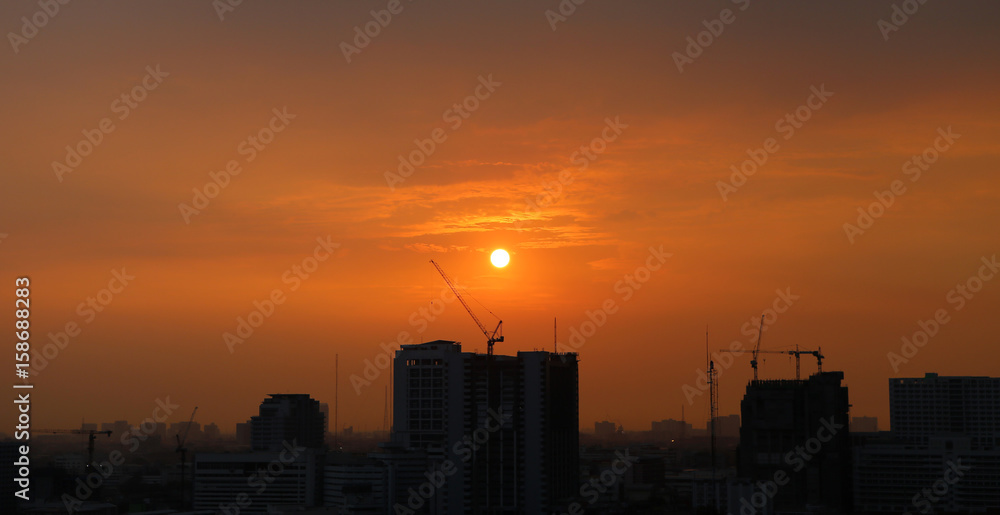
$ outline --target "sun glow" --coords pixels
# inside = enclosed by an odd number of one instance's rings
[[[502,249],[496,249],[491,255],[491,261],[494,266],[500,268],[505,267],[509,262],[510,258],[508,252]]]

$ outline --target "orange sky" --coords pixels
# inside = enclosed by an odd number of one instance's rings
[[[340,361],[340,422],[358,428],[381,428],[386,375],[356,394],[348,381],[403,330],[417,340],[460,339],[468,350],[485,351],[484,338],[458,304],[451,304],[421,332],[411,315],[440,297],[444,283],[428,261],[434,259],[506,323],[501,353],[552,347],[552,318],[558,316],[561,344],[610,298],[616,309],[580,349],[580,425],[609,418],[631,429],[649,429],[649,421],[681,416],[701,426],[708,413],[706,395],[688,404],[682,391],[704,366],[705,324],[714,350],[750,340],[740,328],[770,307],[779,288],[801,297],[767,329],[763,348],[822,347],[826,370],[844,370],[855,415],[875,415],[888,427],[887,379],[935,372],[951,375],[999,375],[1000,281],[987,281],[958,311],[948,292],[979,272],[982,257],[1000,253],[998,188],[1000,37],[993,25],[1000,7],[990,2],[927,2],[885,40],[877,24],[894,13],[890,1],[773,6],[758,2],[585,2],[552,29],[545,10],[560,8],[553,2],[408,2],[348,64],[341,47],[388,2],[244,3],[220,18],[210,2],[75,2],[65,6],[29,39],[0,50],[2,77],[0,268],[12,300],[14,277],[30,276],[32,340],[36,350],[72,322],[82,329],[34,379],[34,427],[76,427],[80,421],[143,420],[164,396],[182,405],[179,421],[197,404],[199,422],[218,422],[225,432],[252,415],[267,393],[304,392],[333,403],[335,354]],[[222,337],[276,288],[286,299],[249,339],[229,350]],[[950,319],[911,360],[894,371],[886,357],[940,308]],[[907,190],[852,244],[843,227],[897,179]],[[781,147],[725,201],[717,185],[770,137]],[[241,171],[187,224],[180,207],[233,159]],[[745,355],[721,376],[721,414],[735,413],[751,371]],[[52,168],[106,117],[115,127],[73,171],[59,175]],[[949,127],[960,135],[916,181],[901,168]],[[727,8],[733,21],[679,73],[674,58]],[[789,138],[776,122],[806,103],[815,87],[834,93]],[[434,134],[440,140],[413,173],[390,189],[385,174]],[[122,267],[135,278],[91,319],[81,304],[99,293]],[[340,247],[298,284],[283,274],[308,257],[325,236]],[[672,255],[631,295],[617,283],[646,263],[651,246]],[[4,31],[18,33],[40,7],[25,1],[0,7]],[[274,108],[294,116],[254,155],[243,141],[271,124]],[[762,378],[792,378],[795,368],[786,356],[769,355],[760,367]],[[580,147],[603,135],[616,137],[582,169]],[[482,97],[458,124],[453,105],[478,91]],[[494,247],[511,251],[511,265],[499,271],[487,259]],[[526,203],[560,182],[555,201],[536,209]],[[148,66],[166,73],[152,91],[141,88]],[[126,110],[117,99],[135,89],[145,98]],[[608,118],[628,126],[604,132]],[[803,372],[815,370],[814,360],[803,358]],[[487,326],[490,314],[472,301]],[[13,306],[2,317],[13,325]]]

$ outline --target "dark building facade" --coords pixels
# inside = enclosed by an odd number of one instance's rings
[[[252,417],[250,421],[251,439],[251,446],[254,451],[279,451],[294,441],[295,445],[308,448],[322,448],[324,440],[325,418],[320,409],[320,403],[306,394],[271,394],[260,405],[258,416]]]
[[[928,373],[923,377],[889,379],[890,431],[854,436],[854,492],[855,508],[866,513],[926,513],[932,510],[959,513],[1000,512],[1000,377],[940,376],[935,373]]]
[[[846,514],[851,508],[851,453],[849,428],[849,406],[847,386],[842,386],[843,372],[822,372],[803,380],[756,380],[749,383],[741,403],[742,421],[739,450],[739,475],[753,480],[754,484],[767,486],[766,496],[776,512],[824,508]]]
[[[395,357],[393,442],[405,448],[425,451],[435,467],[447,462],[457,468],[431,502],[434,513],[471,513],[479,510],[495,513],[551,513],[577,493],[579,470],[578,362],[576,353],[555,354],[543,351],[520,352],[515,356],[487,355],[463,352],[458,342],[434,341],[422,344],[402,346]]]

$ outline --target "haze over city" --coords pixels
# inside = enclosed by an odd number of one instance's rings
[[[231,432],[271,393],[304,393],[333,406],[335,358],[339,361],[339,423],[357,428],[382,429],[389,374],[351,382],[391,346],[442,339],[462,341],[465,351],[486,352],[485,338],[429,261],[433,259],[470,295],[470,306],[490,330],[503,318],[504,339],[496,353],[553,349],[553,318],[560,350],[579,352],[579,426],[606,420],[645,430],[653,419],[682,418],[704,428],[709,402],[698,384],[708,349],[751,348],[764,314],[763,350],[822,349],[824,370],[843,370],[853,415],[877,416],[888,427],[887,381],[894,377],[997,375],[1000,291],[996,271],[1000,124],[998,4],[927,2],[891,31],[892,2],[768,3],[750,2],[585,2],[564,16],[557,2],[408,2],[362,46],[357,33],[386,2],[251,4],[221,10],[209,1],[68,3],[43,28],[0,54],[5,122],[0,128],[4,185],[0,192],[0,263],[12,292],[14,277],[31,277],[32,343],[37,351],[58,341],[57,352],[31,378],[33,427],[75,428],[83,421],[143,420],[166,397],[179,406],[176,423],[198,406],[199,419]],[[752,371],[745,353],[719,373],[720,414],[736,414]],[[38,8],[33,2],[0,6],[1,25],[16,35]],[[760,378],[794,378],[794,361],[771,353],[760,360]],[[489,262],[494,249],[507,249],[511,262],[501,269]],[[267,317],[249,334],[241,326],[256,310]],[[724,28],[705,46],[695,38],[713,27]],[[802,356],[803,377],[815,371],[815,359]]]

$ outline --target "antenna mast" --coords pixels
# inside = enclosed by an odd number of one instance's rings
[[[339,449],[339,422],[338,418],[339,414],[339,354],[335,354],[335,396],[334,419],[334,446],[335,450]]]
[[[718,398],[717,371],[714,366],[714,361],[709,359],[708,364],[708,380],[710,391],[710,419],[709,423],[710,435],[710,450],[712,465],[712,497],[718,511],[719,505],[716,469],[717,460],[716,457],[716,424],[718,405]],[[709,358],[708,343],[708,327],[706,323],[706,356]]]

